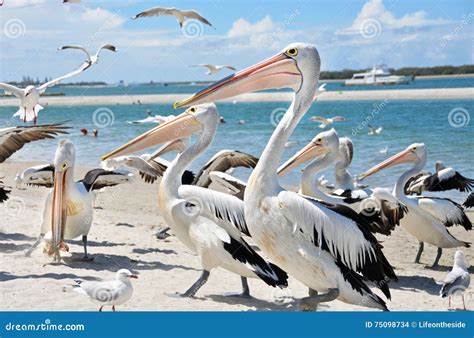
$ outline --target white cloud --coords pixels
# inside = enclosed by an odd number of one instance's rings
[[[369,21],[377,22],[381,30],[388,30],[412,27],[410,28],[423,27],[448,23],[448,21],[441,19],[428,19],[425,11],[419,11],[405,14],[402,18],[396,18],[393,13],[386,8],[383,3],[383,0],[369,0],[362,8],[351,26],[338,31],[337,34],[346,35],[359,34],[361,30]]]
[[[249,22],[242,18],[239,19],[234,22],[230,30],[228,31],[227,36],[232,38],[235,37],[239,37],[258,34],[269,32],[274,28],[274,24],[270,16],[265,16],[265,17],[253,24]]]
[[[111,12],[107,10],[101,8],[97,8],[93,9],[88,8],[80,15],[80,19],[86,22],[102,23],[104,27],[111,28],[120,26],[121,24],[125,22],[125,18],[124,18],[118,13]]]

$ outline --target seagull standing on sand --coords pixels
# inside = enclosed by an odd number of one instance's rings
[[[193,10],[181,10],[174,8],[156,7],[149,9],[139,13],[131,19],[136,19],[141,17],[162,16],[175,16],[181,28],[183,27],[183,23],[188,19],[194,19],[199,21],[207,25],[212,26],[212,25],[207,19],[200,15],[197,11]]]
[[[109,281],[87,281],[75,280],[76,285],[73,290],[78,293],[89,297],[93,301],[100,304],[99,312],[101,311],[105,305],[111,305],[114,312],[115,312],[115,306],[124,304],[130,299],[133,293],[133,288],[130,278],[138,279],[137,275],[133,274],[128,269],[120,269],[116,274],[115,280]]]
[[[110,44],[106,44],[102,46],[101,46],[94,55],[91,55],[83,46],[79,45],[69,45],[63,46],[58,48],[58,50],[73,49],[77,49],[82,51],[87,55],[87,59],[81,67],[85,70],[94,64],[97,64],[99,60],[99,56],[100,52],[104,49],[114,52],[117,52],[117,48],[114,46]]]
[[[314,116],[310,118],[311,121],[316,122],[321,122],[321,125],[320,123],[319,128],[324,128],[331,124],[335,122],[341,122],[346,121],[346,118],[345,118],[341,116],[335,116],[331,118],[326,118],[319,116]]]
[[[222,69],[226,68],[231,70],[236,71],[236,68],[232,66],[228,65],[221,65],[203,64],[197,64],[199,65],[194,65],[190,67],[204,67],[208,69],[208,70],[206,73],[206,75],[213,75],[219,73]]]
[[[375,136],[381,134],[381,133],[383,129],[383,127],[378,127],[376,128],[372,126],[369,124],[367,125],[370,130],[368,133],[368,135],[373,135]]]
[[[454,260],[454,264],[452,270],[448,274],[444,281],[441,283],[442,287],[440,291],[440,296],[443,298],[448,297],[448,307],[452,306],[451,305],[451,296],[457,293],[461,294],[463,305],[464,310],[466,310],[463,293],[466,291],[470,284],[470,276],[466,266],[464,253],[459,250],[455,252]]]

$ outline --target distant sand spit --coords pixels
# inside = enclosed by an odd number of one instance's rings
[[[376,90],[346,91],[336,91],[324,92],[318,95],[318,100],[323,101],[346,101],[369,100],[373,101],[392,100],[445,100],[468,99],[474,99],[474,88],[444,88],[446,89],[434,88],[436,89]],[[190,96],[192,94],[161,94],[159,95],[139,95],[83,96],[42,97],[39,102],[44,106],[50,105],[57,106],[90,105],[111,105],[116,104],[129,105],[139,102],[143,104],[169,104]],[[253,93],[241,95],[231,99],[223,100],[226,102],[272,102],[291,101],[293,94],[292,92],[274,92],[270,93]],[[0,106],[16,106],[19,102],[17,98],[5,98],[0,100]]]

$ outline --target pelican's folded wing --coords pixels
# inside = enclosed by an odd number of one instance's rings
[[[111,171],[99,168],[88,171],[81,181],[84,185],[87,191],[94,190],[98,190],[105,187],[111,187],[119,184],[126,183],[130,182],[133,177],[133,174],[125,170],[115,170]]]
[[[473,225],[465,213],[461,205],[447,198],[431,197],[427,198],[423,197],[418,198],[418,203],[421,209],[422,209],[428,213],[436,219],[445,224],[446,227],[449,227],[453,225],[459,225],[463,226],[467,230],[471,230]]]
[[[54,183],[54,164],[47,164],[45,165],[41,165],[30,167],[24,170],[19,176],[21,178],[21,182],[29,186],[40,186],[49,188],[53,187]]]
[[[244,215],[244,210],[243,201],[233,196],[216,191],[190,185],[181,185],[178,191],[180,198],[186,200],[189,204],[199,208],[200,214],[226,229],[231,234],[235,234],[235,229],[246,235],[250,236]]]

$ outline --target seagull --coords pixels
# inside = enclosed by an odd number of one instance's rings
[[[452,270],[448,274],[443,282],[441,283],[442,287],[439,294],[443,298],[448,297],[448,307],[452,306],[451,305],[451,297],[456,293],[460,293],[462,298],[464,311],[466,310],[463,293],[466,291],[469,286],[470,282],[470,276],[466,266],[464,253],[459,250],[455,252],[454,260],[454,264]]]
[[[154,115],[156,116],[149,116],[143,119],[139,120],[131,121],[127,121],[127,123],[134,124],[154,123],[161,124],[165,122],[174,118],[175,117],[174,115],[164,116],[158,115]]]
[[[311,121],[316,122],[321,122],[321,125],[320,123],[319,128],[324,128],[331,124],[335,122],[341,122],[346,121],[346,118],[345,118],[341,116],[335,116],[331,118],[326,118],[319,116],[314,116],[310,118]]]
[[[104,49],[114,52],[117,52],[117,48],[113,45],[109,44],[104,44],[106,45],[101,46],[94,55],[91,55],[83,46],[79,45],[69,45],[63,46],[58,48],[58,50],[73,49],[77,49],[83,51],[87,56],[87,58],[82,67],[84,67],[83,70],[85,70],[94,64],[97,64],[99,60],[99,56],[100,52]]]
[[[0,130],[0,163],[4,162],[8,158],[14,153],[23,147],[27,143],[34,141],[46,139],[52,139],[59,134],[69,134],[65,129],[70,129],[62,123],[57,123],[53,124],[49,124],[33,126],[21,126],[2,128]]]
[[[190,67],[204,67],[208,69],[208,70],[206,73],[206,75],[213,75],[219,73],[222,69],[226,68],[234,71],[238,70],[234,67],[229,65],[219,65],[203,64],[199,64],[197,65],[193,65]]]
[[[135,15],[132,19],[136,19],[141,17],[162,16],[168,15],[169,16],[175,16],[181,28],[183,27],[183,23],[188,19],[195,19],[207,25],[212,26],[212,25],[207,19],[200,15],[197,11],[193,10],[181,10],[174,8],[156,7],[149,9]]]
[[[319,92],[323,92],[327,91],[326,88],[327,83],[322,83],[318,88],[317,92],[318,91]]]
[[[388,147],[386,147],[384,148],[379,150],[379,154],[386,155],[387,155],[388,151]]]
[[[124,304],[130,299],[133,293],[133,288],[130,278],[138,279],[137,275],[133,274],[128,269],[120,269],[116,274],[115,280],[107,281],[89,281],[75,280],[76,286],[72,289],[77,293],[88,296],[91,300],[100,304],[99,312],[106,305],[111,305],[114,312],[115,312],[115,306]]]
[[[70,78],[79,74],[91,66],[87,60],[77,68],[71,72],[47,82],[37,87],[30,85],[25,88],[21,88],[5,83],[0,83],[0,87],[7,95],[11,94],[21,99],[21,103],[19,109],[13,116],[18,116],[25,122],[34,121],[35,126],[36,124],[37,116],[39,111],[44,108],[39,103],[39,97],[50,87],[52,87],[58,84],[63,80]]]
[[[367,125],[370,130],[368,133],[368,135],[373,135],[375,136],[381,134],[381,133],[383,129],[383,127],[379,127],[375,128],[373,127],[369,124]]]

